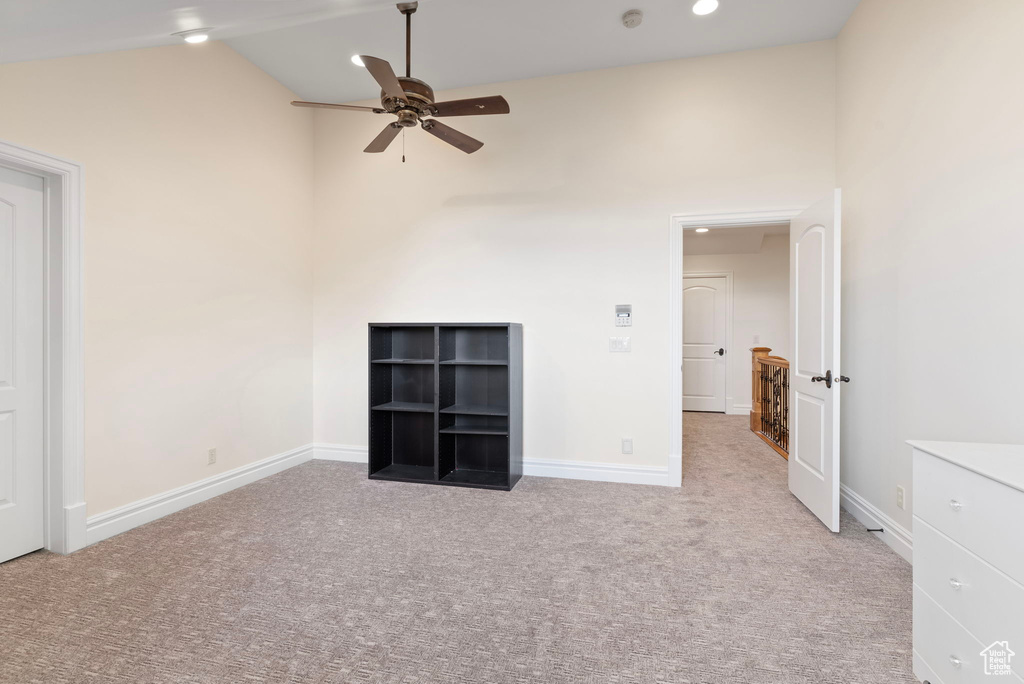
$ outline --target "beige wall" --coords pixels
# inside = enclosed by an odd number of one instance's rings
[[[366,322],[376,320],[513,320],[526,324],[526,457],[662,466],[668,452],[668,216],[673,213],[755,210],[809,205],[837,183],[844,188],[843,369],[855,381],[843,389],[843,482],[908,528],[911,513],[895,509],[895,486],[912,484],[907,438],[1022,442],[1018,301],[1024,285],[1022,222],[1014,201],[1024,183],[1024,98],[1020,87],[1024,6],[1016,0],[863,0],[838,40],[522,81],[444,93],[450,98],[502,92],[512,104],[513,116],[457,120],[456,126],[488,143],[481,152],[467,157],[417,130],[407,136],[408,164],[400,163],[401,139],[383,156],[359,152],[384,124],[378,117],[294,110],[288,91],[223,45],[181,46],[0,66],[0,138],[72,159],[85,165],[86,497],[91,515],[308,443],[366,444]],[[615,303],[634,304],[633,353],[608,354]],[[636,440],[632,457],[618,453],[623,435]],[[209,447],[219,448],[219,464],[205,465]]]
[[[91,515],[311,442],[311,298],[312,119],[309,113],[289,107],[290,92],[224,45],[215,43],[199,46],[177,46],[0,66],[0,139],[70,159],[85,165],[84,297],[86,502]],[[218,448],[218,464],[207,466],[207,448]]]
[[[834,188],[835,114],[834,45],[831,41],[506,83],[440,94],[447,99],[501,93],[510,101],[512,116],[459,119],[452,124],[487,143],[481,151],[469,157],[414,129],[406,137],[407,163],[401,164],[401,137],[385,155],[365,155],[360,152],[384,125],[381,117],[317,111],[315,279],[315,437],[318,442],[363,446],[367,443],[366,366],[368,321],[516,321],[525,324],[525,457],[665,466],[669,450],[669,218],[672,213],[753,210],[807,206]],[[614,304],[633,304],[632,354],[609,354],[607,337],[623,332],[613,326]],[[620,437],[634,437],[634,455],[620,454]]]
[[[952,0],[863,0],[839,40],[522,81],[446,93],[450,98],[502,92],[512,104],[513,116],[459,120],[455,125],[488,143],[477,155],[465,156],[416,130],[408,133],[405,164],[400,164],[401,139],[383,156],[358,152],[382,127],[381,118],[291,109],[289,92],[222,44],[170,47],[0,66],[0,138],[78,161],[86,168],[86,492],[90,515],[316,440],[347,445],[366,445],[365,322],[373,320],[515,320],[526,324],[526,457],[663,466],[668,450],[668,216],[673,213],[752,210],[809,205],[838,182],[844,189],[844,371],[855,379],[844,391],[843,482],[907,527],[911,515],[895,508],[895,486],[912,484],[907,438],[1024,442],[1014,378],[1024,370],[1017,347],[1022,222],[1012,202],[1024,182],[1024,97],[1017,87],[1024,51],[1014,32],[1024,19],[1024,5],[1011,0],[963,3]],[[633,353],[606,352],[614,303],[634,304]],[[622,436],[635,438],[634,456],[618,453]],[[206,449],[216,446],[220,463],[206,466]],[[595,92],[616,94],[591,110]],[[310,340],[315,311],[315,374]]]
[[[733,333],[729,348],[729,387],[727,393],[727,410],[735,412],[750,411],[752,401],[750,348],[755,346],[753,338],[756,334],[761,339],[757,346],[770,346],[773,355],[790,358],[789,283],[789,235],[769,235],[764,238],[760,252],[751,254],[684,255],[684,273],[732,272],[733,276]]]
[[[1024,443],[1020,380],[1023,376],[1021,296],[1024,291],[1024,220],[1019,209],[1024,183],[1024,40],[1024,4],[1017,0],[863,0],[838,39],[838,177],[844,190],[843,291],[843,370],[853,381],[843,390],[843,482],[909,529],[913,496],[904,511],[895,508],[895,486],[912,484],[909,439]]]

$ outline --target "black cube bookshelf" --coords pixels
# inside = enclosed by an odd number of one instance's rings
[[[506,490],[510,490],[522,476],[522,325],[514,323],[456,323],[440,324],[370,323],[369,328],[369,478],[376,479]]]

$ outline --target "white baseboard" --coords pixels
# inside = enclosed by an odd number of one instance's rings
[[[847,511],[868,528],[883,528],[883,533],[874,533],[879,537],[898,554],[910,563],[913,563],[912,542],[912,533],[896,522],[886,514],[844,484],[840,484],[841,507]]]
[[[313,446],[313,458],[320,460],[366,463],[368,462],[368,448],[366,447],[344,445],[324,443],[315,443]]]
[[[65,532],[64,547],[50,549],[63,554],[71,553],[88,545],[87,530],[86,503],[77,504],[64,507],[64,528]]]
[[[307,445],[144,499],[86,518],[86,544],[92,544],[116,535],[263,478],[309,461],[313,456],[313,445]]]
[[[633,466],[618,464],[532,459],[524,459],[524,475],[609,482],[671,486],[680,486],[681,478],[681,457],[677,455],[669,458],[669,467],[647,466]],[[315,443],[313,447],[313,459],[366,463],[368,459],[368,451],[366,447],[321,443]]]
[[[667,486],[677,487],[681,487],[683,470],[682,465],[682,454],[670,454],[668,461],[668,477]]]
[[[670,468],[655,466],[637,466],[608,463],[597,463],[577,461],[524,459],[523,474],[529,476],[551,477],[606,482],[668,486],[679,486],[679,482],[671,483],[670,478]]]
[[[746,404],[748,405],[730,405],[726,412],[727,415],[749,415],[752,409],[752,405]]]

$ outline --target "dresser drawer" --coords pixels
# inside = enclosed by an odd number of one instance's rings
[[[986,645],[998,640],[1007,640],[1012,648],[1017,644],[1024,646],[1024,588],[920,520],[915,517],[913,537],[915,562],[913,568],[914,582],[976,638]],[[1020,672],[1024,662],[1023,657],[1019,663],[1013,663],[1015,671]]]
[[[938,606],[919,586],[915,585],[913,600],[913,638],[915,654],[923,661],[926,667],[917,667],[914,673],[921,677],[927,674],[937,676],[939,680],[930,684],[981,684],[993,678],[984,674],[984,658],[980,655],[984,646]],[[1024,682],[1015,674],[995,678],[1008,684]]]
[[[1020,543],[1019,521],[1024,519],[1024,493],[916,449],[914,455],[914,515],[919,518],[988,562],[1018,582],[1024,583],[1024,544]]]

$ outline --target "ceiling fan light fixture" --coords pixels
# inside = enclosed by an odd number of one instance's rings
[[[209,39],[210,28],[198,28],[174,33],[173,35],[181,38],[186,42],[192,44],[197,44],[205,42]]]
[[[719,0],[697,0],[692,9],[695,14],[702,16],[710,14],[718,8],[719,4]]]
[[[351,62],[356,66],[365,68],[365,64],[360,54],[354,54],[351,58]]]

